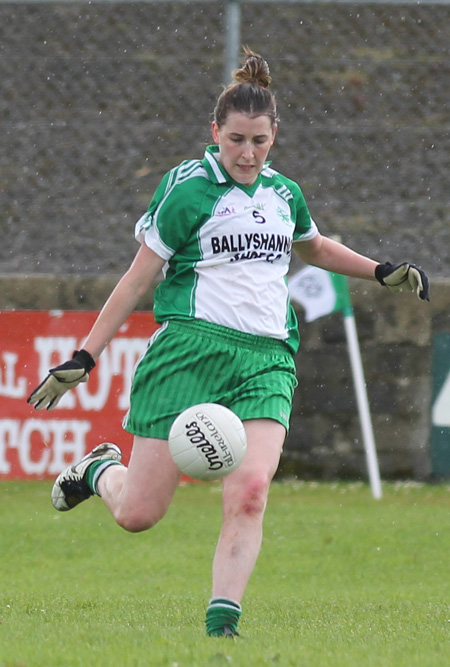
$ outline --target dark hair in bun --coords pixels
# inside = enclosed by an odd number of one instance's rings
[[[262,56],[251,51],[248,47],[244,47],[244,60],[243,65],[232,72],[233,82],[222,93],[219,97],[214,112],[214,120],[219,127],[225,123],[229,113],[235,111],[244,113],[250,116],[267,115],[271,120],[272,127],[277,121],[277,114],[275,97],[269,90],[271,79],[268,65]]]

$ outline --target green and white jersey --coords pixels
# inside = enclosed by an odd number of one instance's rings
[[[266,165],[254,184],[246,187],[233,181],[218,161],[218,146],[208,146],[203,160],[185,161],[164,176],[145,215],[136,224],[136,238],[166,260],[165,279],[156,287],[154,299],[154,315],[157,322],[173,319],[196,318],[248,333],[285,340],[295,352],[299,340],[295,313],[289,301],[287,277],[293,242],[311,240],[318,232],[298,185]]]

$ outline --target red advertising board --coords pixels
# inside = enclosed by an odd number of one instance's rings
[[[150,313],[133,313],[101,356],[88,382],[67,393],[53,411],[37,411],[25,401],[31,391],[44,379],[49,369],[71,358],[73,350],[80,348],[96,317],[97,312],[77,311],[0,311],[0,479],[38,479],[53,478],[65,467],[78,460],[98,443],[105,441],[117,442],[123,450],[125,464],[128,460],[133,437],[121,429],[122,420],[129,406],[129,393],[134,367],[147,346],[148,340],[157,327]]]

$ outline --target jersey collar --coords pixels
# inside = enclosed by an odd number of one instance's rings
[[[236,182],[228,173],[220,163],[218,159],[219,155],[219,145],[211,145],[206,147],[204,158],[202,162],[210,178],[213,183],[222,184],[228,183],[243,190],[245,192],[251,195],[255,192],[261,182],[261,174],[259,174],[256,180],[250,187]],[[271,163],[266,163],[267,165]]]

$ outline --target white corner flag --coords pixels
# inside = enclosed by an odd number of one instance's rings
[[[346,280],[345,276],[338,275],[316,267],[308,266],[300,271],[289,279],[289,291],[291,299],[297,301],[305,310],[305,319],[307,323],[325,315],[340,310],[344,310],[349,300],[345,286],[341,284],[342,279]]]
[[[306,322],[310,322],[322,316],[338,311],[342,311],[345,329],[362,432],[371,487],[374,498],[380,499],[382,495],[380,476],[369,406],[353,310],[346,276],[335,274],[313,266],[308,266],[290,278],[288,283],[290,296],[293,301],[297,301],[304,309]]]

